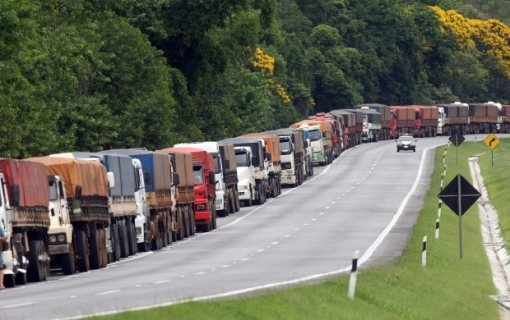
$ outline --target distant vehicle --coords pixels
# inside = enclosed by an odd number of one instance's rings
[[[416,143],[417,141],[413,136],[409,135],[401,135],[397,140],[397,152],[401,151],[402,150],[406,150],[416,152]]]

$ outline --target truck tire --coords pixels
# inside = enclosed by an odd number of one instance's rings
[[[119,261],[120,259],[121,252],[120,245],[120,240],[119,229],[117,224],[112,224],[110,225],[111,229],[112,245],[113,257],[113,261]]]
[[[90,241],[89,246],[90,244],[90,268],[93,269],[97,269],[101,268],[102,263],[101,250],[101,237],[99,233],[99,230],[94,228],[91,232]]]
[[[121,258],[127,257],[129,254],[129,244],[127,230],[126,225],[124,221],[119,221],[118,223],[119,227],[120,243],[121,251],[120,249],[121,254]]]
[[[84,231],[80,230],[76,232],[76,237],[77,255],[78,255],[77,262],[77,266],[79,271],[82,272],[86,272],[90,270],[89,252],[88,245],[88,240]]]
[[[27,270],[27,278],[29,282],[38,282],[46,280],[46,261],[44,261],[44,243],[40,238],[35,240],[29,240],[29,249],[28,256],[29,264]]]
[[[76,270],[75,261],[74,243],[71,243],[69,253],[67,254],[63,254],[61,257],[61,264],[62,271],[65,275],[69,275],[74,274]]]
[[[12,278],[13,283],[11,287],[13,287],[16,285],[24,285],[28,282],[27,279],[27,273],[17,272],[16,275],[13,275]],[[4,286],[9,287],[8,285],[4,283]],[[6,276],[4,274],[4,280]]]
[[[106,231],[104,228],[100,228],[102,229],[99,229],[100,243],[101,266],[101,268],[103,268],[107,266],[108,262],[108,254],[106,244]]]
[[[137,242],[136,231],[135,226],[133,221],[128,221],[128,236],[130,240],[129,252],[131,256],[137,253]]]
[[[16,278],[14,274],[4,274],[4,286],[7,288],[11,288],[15,287],[16,283]],[[19,271],[18,274],[21,274]],[[26,274],[24,274],[25,276],[26,279]],[[26,281],[25,282],[26,284]]]

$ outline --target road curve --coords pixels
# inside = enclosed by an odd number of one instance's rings
[[[45,282],[0,291],[0,314],[2,319],[59,319],[137,309],[186,301],[225,296],[304,281],[342,272],[349,270],[353,252],[359,249],[362,265],[385,262],[399,255],[402,251],[412,226],[422,205],[432,169],[434,153],[428,148],[447,143],[447,136],[418,140],[417,152],[396,152],[395,141],[387,141],[360,145],[344,153],[329,166],[316,168],[316,175],[298,188],[286,189],[280,197],[268,201],[265,205],[248,207],[219,221],[219,228],[213,232],[200,234],[159,251],[139,254],[110,265],[106,268],[72,276],[53,275]]]

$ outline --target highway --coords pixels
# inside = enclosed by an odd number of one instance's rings
[[[345,152],[329,166],[315,168],[315,175],[298,188],[283,189],[283,194],[261,206],[243,207],[241,211],[219,220],[217,229],[209,233],[201,233],[156,252],[141,253],[109,265],[103,269],[67,276],[54,274],[45,282],[30,284],[0,291],[0,319],[62,319],[177,303],[183,301],[229,296],[316,279],[348,271],[354,251],[359,250],[361,268],[389,261],[401,254],[412,226],[423,203],[423,197],[428,188],[434,157],[433,147],[446,144],[449,137],[418,139],[416,152],[397,152],[394,140],[360,145]]]

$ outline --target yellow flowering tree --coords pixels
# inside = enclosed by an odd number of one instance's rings
[[[510,30],[509,26],[496,19],[483,20],[477,19],[469,19],[454,10],[444,10],[436,6],[430,7],[436,14],[440,22],[442,27],[445,32],[451,32],[456,35],[460,45],[465,48],[475,48],[484,55],[495,58],[504,68],[506,74],[510,79]]]
[[[283,86],[274,79],[275,62],[275,58],[268,54],[264,52],[261,48],[257,47],[255,51],[255,54],[251,62],[252,66],[257,70],[267,72],[269,78],[268,82],[278,95],[285,104],[291,104],[291,97]]]

